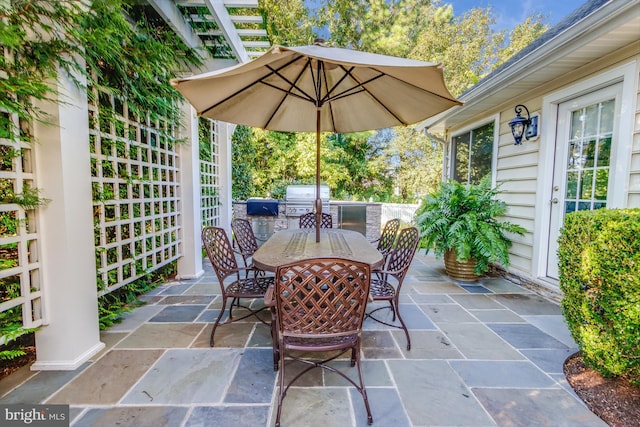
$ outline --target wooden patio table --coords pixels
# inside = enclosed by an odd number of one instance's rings
[[[321,257],[342,258],[369,264],[372,269],[383,267],[383,256],[361,233],[349,230],[337,229],[320,229],[320,242],[315,241],[315,229],[290,229],[276,232],[253,254],[253,262],[255,266],[266,271],[275,272],[276,268],[280,265],[304,259]]]

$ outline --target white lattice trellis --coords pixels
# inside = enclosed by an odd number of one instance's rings
[[[31,147],[20,139],[20,123],[17,115],[0,110],[0,192],[4,201],[0,206],[0,312],[4,326],[21,323],[24,328],[33,328],[41,325],[44,318],[40,277],[38,245],[39,235],[35,208],[27,205],[34,202],[19,203],[26,199],[38,197]],[[15,202],[7,203],[12,198]]]
[[[94,91],[95,98],[100,102],[89,104],[91,162],[94,210],[96,256],[100,294],[108,293],[132,281],[177,259],[180,255],[180,214],[178,173],[179,159],[175,149],[175,125],[168,120],[140,121],[129,112],[126,104],[112,96]]]
[[[220,210],[219,206],[220,202],[219,198],[220,190],[219,164],[218,145],[218,122],[204,118],[199,118],[199,125],[200,167],[201,193],[201,208],[202,222],[204,226],[215,226],[219,225]]]

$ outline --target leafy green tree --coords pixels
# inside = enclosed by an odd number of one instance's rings
[[[453,16],[453,7],[449,6],[438,13],[432,13],[428,26],[419,36],[417,44],[410,54],[412,58],[443,63],[444,67],[445,79],[447,86],[454,96],[459,95],[474,84],[491,70],[491,65],[496,59],[495,53],[503,40],[503,34],[492,32],[491,25],[495,23],[488,9],[473,9],[461,17]]]
[[[287,45],[301,45],[310,43],[316,35],[328,35],[327,44],[377,53],[443,63],[446,84],[456,97],[469,88],[546,30],[542,16],[531,16],[510,32],[493,30],[495,20],[491,8],[475,8],[460,16],[455,16],[453,7],[438,0],[322,0],[311,10],[302,0],[264,0],[260,3],[271,43]],[[341,135],[321,135],[321,180],[332,187],[333,197],[365,200],[410,202],[435,189],[441,177],[442,163],[442,146],[409,127],[368,133]],[[254,130],[246,142],[251,148],[237,157],[252,164],[234,174],[234,195],[284,197],[285,186],[292,183],[315,183],[315,134],[281,133]]]
[[[251,197],[254,190],[253,175],[255,152],[252,142],[253,134],[252,129],[246,126],[237,126],[232,137],[232,197],[236,200],[245,200]]]
[[[408,54],[417,41],[418,36],[424,26],[428,24],[428,17],[433,9],[432,0],[328,0],[319,8],[316,20],[318,27],[328,29],[330,42],[337,46],[402,57]]]
[[[372,199],[378,201],[385,200],[392,191],[392,182],[387,173],[387,167],[384,162],[376,161],[376,147],[371,144],[372,131],[346,134],[335,134],[327,137],[330,148],[325,161],[329,170],[332,165],[340,167],[342,172],[336,181],[334,193],[337,198],[348,200],[367,200]]]
[[[314,22],[310,17],[310,12],[302,0],[260,0],[259,5],[260,9],[270,42],[274,44],[289,46],[306,45],[313,41],[313,26]]]
[[[509,33],[509,43],[500,49],[498,56],[498,59],[494,65],[494,69],[501,65],[515,54],[530,44],[547,30],[548,26],[544,24],[544,17],[541,15],[533,15],[526,18],[525,21],[515,26]]]
[[[395,136],[385,149],[387,157],[393,159],[394,171],[395,178],[394,182],[397,194],[396,201],[413,203],[437,189],[441,180],[442,162],[442,146],[437,142],[431,140],[421,132],[416,131],[414,127],[400,127],[395,129]]]

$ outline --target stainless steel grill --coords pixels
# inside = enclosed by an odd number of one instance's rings
[[[316,197],[316,185],[289,185],[286,190],[286,196],[285,200],[286,204],[285,215],[288,217],[294,217],[296,218],[308,212],[313,212],[313,209]],[[320,185],[320,197],[322,201],[322,211],[326,213],[330,212],[329,208],[330,204],[330,188],[326,185]]]

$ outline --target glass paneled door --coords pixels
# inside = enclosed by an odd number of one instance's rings
[[[556,150],[550,218],[549,248],[547,263],[547,277],[558,279],[557,239],[566,214],[581,210],[592,210],[606,207],[609,191],[611,158],[614,145],[616,119],[620,95],[620,85],[617,84],[560,104],[558,108],[558,128],[556,138]]]

